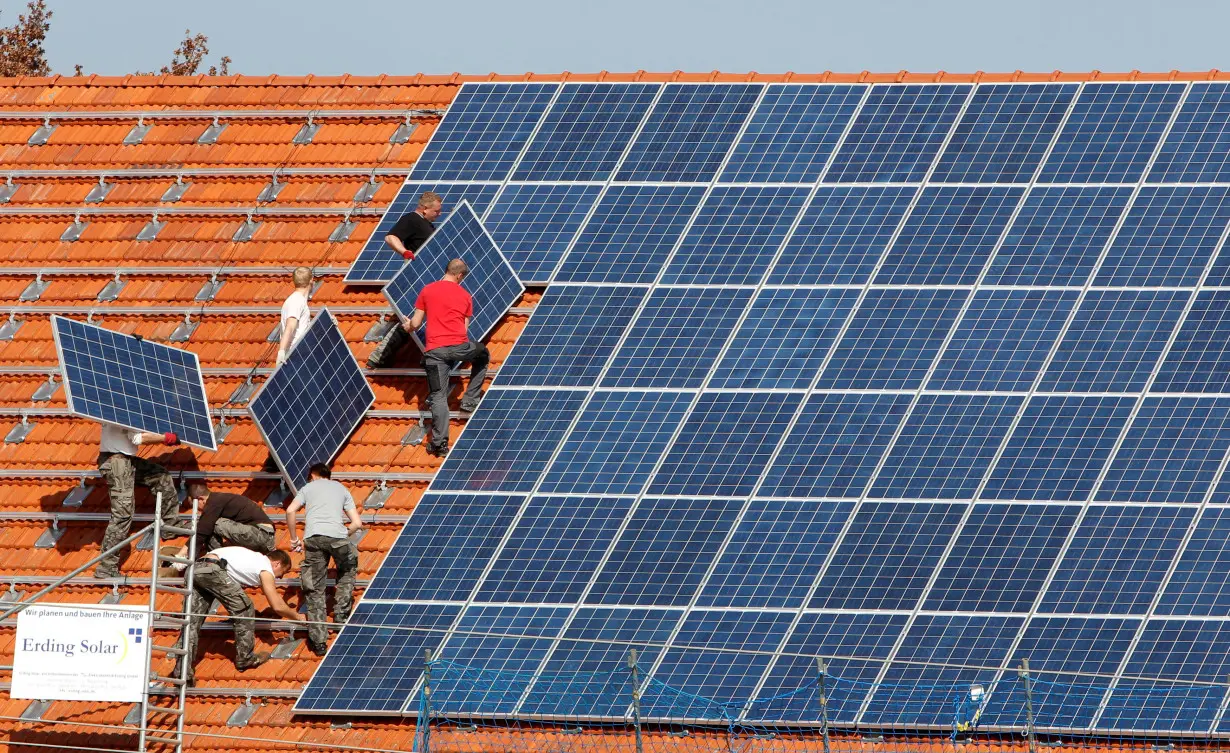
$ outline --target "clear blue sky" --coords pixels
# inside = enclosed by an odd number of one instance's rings
[[[223,53],[233,58],[232,71],[250,74],[376,74],[595,71],[672,70],[745,72],[899,70],[931,71],[1102,70],[1106,71],[1230,68],[1226,33],[1230,26],[1230,2],[1179,0],[1035,0],[1029,3],[994,0],[719,0],[686,2],[682,0],[454,0],[47,0],[56,13],[47,46],[52,67],[68,74],[78,62],[89,72],[116,74],[156,69],[167,62],[185,27],[209,35],[214,58]],[[25,0],[0,0],[0,24],[10,24]]]

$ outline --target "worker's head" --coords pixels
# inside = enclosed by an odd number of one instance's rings
[[[331,479],[331,468],[325,463],[316,463],[311,466],[309,470],[309,479],[313,480],[318,479]]]
[[[449,261],[446,270],[446,276],[456,282],[459,282],[467,276],[469,271],[468,266],[462,259],[457,258]]]
[[[187,501],[196,500],[202,504],[206,501],[210,493],[208,486],[202,481],[193,481],[187,485]]]
[[[282,550],[276,550],[268,555],[275,577],[281,578],[292,569],[292,561],[288,553]]]
[[[309,287],[312,281],[313,274],[311,268],[302,266],[295,269],[293,273],[293,282],[296,289],[304,289]]]
[[[431,191],[426,191],[420,195],[417,210],[419,214],[429,221],[434,221],[440,216],[442,209],[442,198],[438,193]]]

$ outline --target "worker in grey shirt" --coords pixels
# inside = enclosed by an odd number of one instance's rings
[[[301,572],[301,586],[307,606],[309,648],[320,657],[326,653],[328,632],[325,588],[329,559],[333,560],[337,572],[336,581],[334,618],[336,623],[346,623],[351,610],[358,563],[358,550],[348,536],[363,527],[352,496],[342,484],[331,479],[331,469],[325,463],[317,463],[309,469],[309,483],[303,486],[285,512],[293,552],[305,551]],[[305,529],[303,541],[297,537],[297,512],[305,508]]]

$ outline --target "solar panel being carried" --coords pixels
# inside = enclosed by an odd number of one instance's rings
[[[515,191],[556,209],[501,214],[501,231],[539,252],[535,277],[554,281],[377,578],[367,598],[396,605],[398,624],[432,624],[415,642],[502,685],[498,691],[452,681],[432,688],[433,705],[474,714],[625,716],[629,707],[609,692],[573,692],[561,671],[617,671],[632,646],[641,650],[645,717],[779,724],[820,721],[814,655],[830,655],[829,720],[873,726],[951,725],[954,699],[976,682],[986,689],[984,720],[1019,727],[1022,697],[1011,672],[1029,658],[1040,719],[1057,728],[1187,733],[1226,729],[1224,676],[1230,669],[1230,603],[1220,582],[1230,565],[1221,505],[1229,499],[1230,423],[1226,420],[1230,330],[1225,167],[1230,161],[1224,83],[994,84],[467,84],[460,99],[467,125],[426,147],[432,180],[540,181]],[[348,626],[298,703],[299,710],[414,712],[420,665],[409,659],[360,689],[347,681],[362,658],[388,656],[382,637]],[[1168,696],[1155,676],[1221,685]]]
[[[261,387],[249,403],[248,411],[261,433],[288,486],[294,491],[307,482],[309,469],[314,463],[330,463],[375,401],[375,396],[330,311],[326,307],[314,318],[307,331],[282,364]]]
[[[52,316],[53,333],[62,373],[69,410],[77,415],[139,431],[157,433],[174,432],[185,443],[210,451],[217,449],[199,361],[194,353],[59,316]]]

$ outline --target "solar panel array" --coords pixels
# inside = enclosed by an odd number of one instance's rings
[[[1230,479],[1224,478],[1230,441],[1230,256],[1223,249],[1230,224],[1230,86],[1219,83],[1085,83],[966,85],[674,84],[466,84],[411,178],[498,188],[489,214],[511,219],[503,232],[523,238],[523,280],[552,283],[481,405],[376,576],[355,620],[382,615],[421,628],[408,655],[378,629],[347,627],[297,704],[300,711],[413,712],[422,648],[521,684],[483,700],[461,686],[433,687],[433,704],[445,713],[626,715],[627,691],[559,692],[556,672],[618,667],[630,645],[642,648],[646,717],[719,718],[714,702],[747,723],[818,721],[815,692],[782,696],[815,680],[814,656],[831,656],[830,719],[867,725],[951,724],[954,686],[989,688],[983,723],[1021,724],[1015,666],[1026,657],[1035,673],[1034,711],[1038,727],[1228,732],[1224,680],[1230,668]],[[1179,693],[1165,678],[1212,683]],[[508,209],[526,196],[551,198],[540,205]]]
[[[375,402],[375,396],[331,312],[326,307],[313,319],[307,331],[289,354],[286,360],[267,380],[248,404],[248,411],[266,443],[288,486],[294,491],[307,482],[309,466],[318,463],[330,463]]]
[[[384,294],[401,318],[407,320],[413,316],[417,297],[425,286],[442,278],[450,260],[459,258],[466,262],[470,270],[462,285],[473,297],[473,314],[469,326],[469,334],[472,339],[480,339],[486,336],[522,293],[524,289],[508,262],[468,203],[463,201],[422,246],[412,262],[407,263],[383,289]]]
[[[217,450],[199,359],[194,353],[59,316],[52,316],[53,332],[69,410],[86,418],[117,425],[136,431],[158,433],[175,432],[182,442],[210,451]]]

